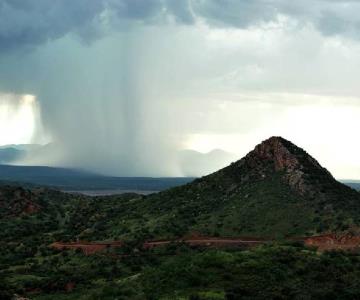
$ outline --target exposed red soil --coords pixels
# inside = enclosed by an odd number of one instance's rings
[[[41,206],[37,203],[37,196],[35,193],[25,190],[21,188],[17,188],[8,186],[2,188],[0,192],[0,207],[3,211],[2,217],[18,217],[24,215],[32,214],[36,213],[41,210]]]
[[[241,247],[246,246],[246,247],[259,245],[269,242],[269,241],[256,238],[246,237],[233,238],[213,237],[206,237],[194,236],[175,240],[153,240],[144,242],[142,246],[143,249],[151,249],[173,243],[183,243],[192,246],[198,246],[218,248],[227,247]],[[338,235],[334,234],[328,234],[324,235],[301,238],[295,239],[301,241],[306,245],[316,247],[319,251],[338,250],[351,250],[360,249],[360,236],[356,236],[349,234]],[[56,242],[50,245],[50,247],[60,250],[73,249],[80,249],[85,255],[89,255],[106,250],[108,248],[121,248],[125,244],[120,241],[114,241],[112,242],[80,242],[68,243]]]
[[[65,286],[65,290],[66,292],[70,292],[74,290],[75,286],[75,283],[73,282],[68,282]]]
[[[26,289],[26,293],[29,294],[37,294],[42,292],[42,289],[38,288],[28,288],[30,289]]]
[[[50,245],[50,247],[54,248],[59,250],[74,249],[74,250],[79,249],[86,255],[90,255],[99,252],[103,251],[108,248],[119,248],[123,246],[123,243],[118,241],[113,241],[115,242],[80,242],[68,243],[56,242]]]
[[[304,244],[308,246],[312,246],[317,247],[319,251],[340,250],[353,250],[360,249],[360,236],[356,236],[348,233],[349,234],[338,235],[334,234],[330,234],[318,236],[308,237],[304,239]]]
[[[228,247],[251,246],[261,244],[266,242],[258,239],[244,238],[225,238],[203,237],[193,237],[195,238],[190,238],[174,240],[157,240],[144,242],[142,246],[144,250],[145,249],[150,249],[161,246],[166,245],[173,243],[184,243],[191,246],[200,246],[221,248],[222,247]],[[60,250],[73,249],[80,249],[85,255],[89,255],[106,250],[108,248],[121,248],[124,244],[120,241],[116,241],[112,242],[80,242],[68,243],[56,242],[50,245],[50,247]]]
[[[143,245],[143,249],[149,249],[160,246],[172,243],[184,243],[191,246],[200,246],[213,247],[220,248],[218,247],[237,246],[248,246],[265,243],[263,241],[254,239],[238,238],[237,239],[231,238],[225,238],[203,237],[193,237],[195,238],[181,239],[173,241],[168,240],[152,241],[145,242]]]
[[[25,207],[24,210],[25,213],[28,214],[32,214],[38,212],[40,209],[41,208],[37,205],[33,203],[29,202],[28,202]]]

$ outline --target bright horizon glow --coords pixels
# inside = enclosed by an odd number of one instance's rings
[[[31,143],[33,137],[35,133],[38,111],[36,97],[32,95],[24,95],[2,94],[0,97],[0,146],[14,144],[24,144]]]
[[[360,146],[360,140],[356,138],[356,133],[360,132],[360,125],[359,121],[360,109],[355,103],[356,99],[348,99],[349,101],[342,99],[336,101],[332,98],[327,101],[315,101],[319,96],[307,95],[309,102],[302,104],[285,106],[280,111],[277,105],[258,107],[257,112],[250,112],[245,104],[232,103],[226,110],[243,116],[252,116],[256,113],[258,122],[249,132],[232,132],[228,134],[205,133],[190,134],[184,144],[184,148],[206,153],[216,149],[220,149],[237,155],[239,159],[252,150],[255,145],[272,136],[282,136],[302,148],[315,158],[337,178],[346,179],[360,179],[360,157],[358,153]],[[352,141],[352,148],[347,147],[350,137]]]

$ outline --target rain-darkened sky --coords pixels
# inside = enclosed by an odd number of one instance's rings
[[[202,152],[221,149],[240,158],[261,141],[273,135],[281,135],[304,148],[315,157],[338,178],[360,178],[360,83],[360,1],[332,0],[106,0],[0,0],[0,144],[29,143],[52,143],[51,150],[31,163],[77,167],[114,175],[171,176],[188,175],[179,161],[179,150],[190,149]],[[194,173],[201,174],[207,171],[200,169]]]

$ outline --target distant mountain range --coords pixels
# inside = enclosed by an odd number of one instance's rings
[[[190,177],[157,178],[143,177],[115,177],[103,176],[84,171],[62,168],[35,166],[22,166],[0,165],[0,181],[4,184],[18,185],[23,184],[52,187],[63,190],[78,191],[104,190],[127,191],[158,191],[184,184],[194,179]]]
[[[1,164],[5,164],[9,163],[14,162],[25,157],[26,153],[25,151],[16,149],[17,148],[10,147],[6,147],[8,148],[0,148],[0,162]]]
[[[216,149],[207,153],[202,153],[192,150],[180,150],[177,154],[177,163],[182,174],[186,177],[196,177],[211,173],[238,159],[234,154],[223,151],[224,150]],[[59,150],[56,144],[50,143],[46,145],[29,144],[19,145],[9,145],[0,147],[0,164],[12,164],[21,165],[23,164],[37,166],[41,161],[41,166],[44,162],[44,157],[55,157],[59,156]]]
[[[192,150],[183,150],[179,151],[178,155],[179,159],[179,165],[183,174],[186,176],[197,177],[201,176],[205,174],[209,174],[224,167],[232,162],[236,161],[238,159],[235,154],[230,153],[219,149],[215,149],[207,153],[202,153]]]
[[[24,159],[27,155],[44,147],[46,147],[45,146],[34,144],[19,144],[17,145],[10,145],[0,146],[0,164],[6,164],[13,163],[20,160]]]
[[[355,189],[360,191],[360,181],[356,180],[342,180],[344,181],[340,181],[347,185]]]
[[[149,191],[157,191],[186,183],[190,181],[195,177],[210,173],[236,160],[234,155],[221,150],[215,150],[208,153],[202,153],[191,150],[183,150],[178,152],[178,163],[182,173],[186,177],[170,178],[120,177],[108,176],[104,176],[86,171],[55,167],[37,166],[36,164],[41,157],[47,157],[50,152],[56,151],[55,144],[40,145],[30,144],[28,145],[10,145],[0,147],[0,181],[5,181],[26,184],[49,186],[67,190],[126,190]],[[29,166],[17,165],[25,162],[36,165]]]

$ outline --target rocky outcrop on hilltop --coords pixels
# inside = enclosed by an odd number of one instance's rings
[[[336,182],[331,173],[320,165],[317,160],[310,156],[307,152],[291,143],[291,142],[281,137],[271,137],[255,147],[256,148],[233,166],[242,174],[252,174],[252,178],[262,179],[272,175],[277,172],[283,172],[283,178],[287,184],[301,194],[310,193],[316,193],[316,188],[314,189],[313,183],[309,180],[312,176],[332,184]]]
[[[274,136],[257,145],[254,150],[249,152],[244,158],[218,172],[225,176],[230,176],[235,179],[236,185],[240,186],[251,182],[264,180],[279,173],[286,184],[299,194],[305,196],[313,198],[315,197],[324,198],[329,192],[337,194],[337,196],[347,193],[351,194],[351,197],[358,197],[351,188],[345,186],[337,181],[326,168],[322,167],[319,162],[304,150],[285,139],[281,137]]]
[[[271,137],[255,147],[255,149],[248,154],[245,159],[256,161],[265,160],[269,161],[273,164],[276,171],[284,170],[288,171],[292,171],[298,169],[318,169],[327,172],[328,175],[332,177],[330,173],[323,168],[321,166],[317,161],[306,152],[302,149],[296,146],[289,141],[281,137]]]

